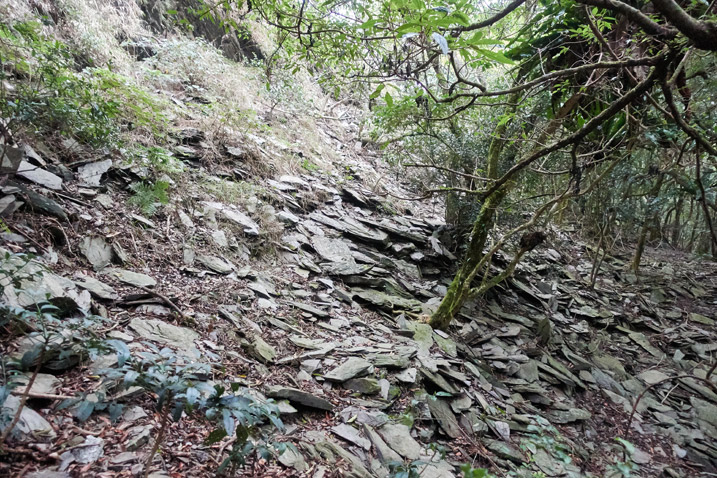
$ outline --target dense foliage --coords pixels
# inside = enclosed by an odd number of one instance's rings
[[[637,245],[632,268],[637,273],[644,244],[661,242],[703,254],[717,255],[717,238],[713,224],[716,207],[714,190],[715,122],[712,99],[717,31],[710,5],[670,0],[641,2],[636,6],[619,1],[585,0],[492,2],[486,5],[467,1],[449,1],[433,4],[421,0],[300,2],[279,0],[259,3],[224,2],[207,10],[206,14],[220,16],[229,8],[273,26],[279,36],[286,69],[306,65],[331,91],[364,90],[374,114],[374,138],[387,148],[387,156],[407,168],[418,170],[424,186],[423,197],[446,194],[447,220],[468,231],[462,265],[432,324],[444,328],[467,299],[482,293],[511,274],[520,257],[542,241],[517,241],[518,235],[543,229],[549,222],[574,221],[598,243],[598,249],[606,252],[617,243]],[[515,250],[514,257],[499,275],[489,274],[492,256],[504,248]],[[488,235],[496,221],[510,232],[499,235]]]

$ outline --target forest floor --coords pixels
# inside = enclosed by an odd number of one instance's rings
[[[241,476],[419,476],[423,478],[461,476],[460,465],[486,468],[496,476],[709,476],[717,470],[717,396],[715,390],[717,264],[662,247],[647,249],[639,276],[626,272],[631,250],[604,257],[593,287],[590,282],[596,252],[567,227],[549,230],[547,242],[528,255],[512,278],[466,308],[447,333],[431,330],[424,317],[439,304],[456,263],[436,208],[417,203],[399,206],[365,187],[363,178],[390,177],[370,152],[353,153],[343,176],[304,169],[292,175],[245,176],[252,188],[240,201],[195,187],[198,183],[230,184],[241,160],[228,156],[221,165],[194,159],[178,188],[187,194],[148,218],[128,206],[126,188],[134,172],[119,165],[101,166],[99,180],[89,185],[80,165],[65,178],[61,192],[27,182],[5,183],[3,193],[35,205],[35,210],[17,210],[2,236],[5,274],[21,281],[3,281],[6,302],[26,308],[46,296],[59,308],[60,321],[75,320],[90,311],[106,319],[98,326],[83,322],[34,361],[43,363],[35,380],[0,469],[2,476],[135,476],[141,473],[162,423],[156,395],[140,387],[123,390],[107,370],[119,368],[117,352],[87,355],[80,350],[92,340],[109,339],[125,343],[132,358],[161,350],[179,364],[202,363],[206,371],[191,380],[210,384],[237,383],[263,402],[268,396],[279,401],[283,430],[263,425],[272,442],[292,444],[276,460],[252,459],[237,472]],[[170,423],[153,462],[151,477],[212,476],[231,448],[232,438],[206,443],[212,428],[201,414],[188,413]],[[2,353],[19,359],[40,339],[5,327]],[[202,143],[189,139],[180,146],[185,157],[203,158]],[[19,385],[4,407],[11,417],[26,388]],[[398,182],[386,187],[397,195],[409,195]]]

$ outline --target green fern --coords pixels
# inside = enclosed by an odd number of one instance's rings
[[[129,204],[137,207],[146,215],[152,216],[156,213],[160,206],[169,203],[168,193],[169,183],[165,181],[157,181],[152,185],[144,182],[131,184],[130,188],[135,194],[128,200]]]

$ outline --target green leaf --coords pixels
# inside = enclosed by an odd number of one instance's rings
[[[480,54],[485,57],[491,60],[501,63],[511,65],[515,64],[512,60],[507,57],[502,53],[490,50],[479,48],[474,49]]]
[[[117,339],[111,339],[106,341],[107,344],[112,347],[117,351],[118,359],[118,364],[121,368],[129,358],[130,354],[129,348],[125,342]]]
[[[194,387],[191,387],[187,389],[186,393],[186,397],[187,403],[191,404],[189,405],[194,405],[199,397],[200,393],[198,389]]]
[[[470,20],[466,14],[465,13],[456,11],[452,13],[451,17],[455,19],[456,23],[458,23],[463,26],[467,26],[470,25]]]
[[[222,428],[218,428],[213,430],[206,439],[205,442],[206,445],[212,445],[220,441],[227,436],[226,431]]]
[[[398,35],[402,35],[406,33],[418,33],[423,31],[423,26],[418,23],[413,22],[402,25],[395,30]]]
[[[75,417],[82,422],[86,421],[91,415],[95,408],[95,402],[86,400],[82,401],[74,412]]]
[[[222,412],[223,426],[228,435],[234,433],[235,429],[235,423],[234,419],[231,414],[231,412],[227,409],[223,409]]]
[[[242,445],[247,442],[247,441],[249,437],[249,432],[246,426],[239,426],[236,430],[237,444]]]
[[[374,99],[377,98],[385,87],[385,84],[380,84],[369,96],[370,99]]]
[[[388,107],[393,107],[393,99],[391,95],[387,92],[386,92],[384,96],[384,99]]]

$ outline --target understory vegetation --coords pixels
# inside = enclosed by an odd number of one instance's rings
[[[445,413],[453,418],[431,428],[476,454],[458,453],[464,478],[545,477],[542,466],[576,478],[589,458],[576,452],[578,439],[561,426],[584,418],[552,423],[540,414],[542,405],[561,403],[560,413],[576,412],[562,401],[586,383],[626,390],[611,377],[588,380],[590,362],[560,368],[544,353],[585,338],[587,319],[556,340],[550,318],[560,305],[549,265],[529,266],[541,277],[532,319],[501,311],[497,315],[522,326],[489,332],[458,320],[468,310],[484,310],[524,265],[550,242],[585,241],[590,268],[563,256],[577,291],[564,308],[590,318],[592,355],[619,305],[638,326],[624,333],[661,363],[670,358],[654,351],[676,327],[666,327],[666,318],[683,320],[681,313],[655,313],[662,322],[645,326],[644,315],[657,308],[630,291],[611,303],[601,298],[601,284],[641,284],[648,248],[712,263],[717,260],[717,16],[714,2],[671,0],[461,0],[301,1],[35,1],[14,0],[0,9],[0,237],[0,332],[5,345],[0,360],[0,405],[17,398],[15,409],[0,408],[0,458],[10,451],[29,399],[49,400],[54,411],[70,415],[86,438],[99,434],[80,428],[91,418],[115,426],[127,410],[125,399],[139,397],[152,407],[158,423],[135,475],[150,476],[172,431],[190,428],[210,469],[219,476],[254,476],[281,457],[301,457],[281,416],[298,410],[256,392],[264,378],[279,376],[294,391],[319,376],[323,392],[338,389],[317,364],[335,347],[322,341],[330,331],[355,342],[350,350],[396,353],[399,341],[374,349],[342,328],[365,323],[357,310],[369,303],[388,310],[402,337],[430,336],[407,355],[421,362],[400,384],[413,393],[422,375],[434,388],[419,401],[402,398],[401,427]],[[675,353],[680,373],[656,377],[622,405],[629,418],[604,447],[611,451],[597,472],[612,477],[640,476],[639,451],[628,435],[642,397],[658,386],[689,382],[703,398],[715,395],[714,343],[702,328],[679,345],[691,354],[689,366]],[[145,338],[125,340],[118,328],[133,320],[118,304],[187,328],[202,330],[201,347],[184,350],[165,336],[167,347]],[[480,393],[467,399],[446,380],[477,384],[492,401],[515,395],[487,372],[491,358],[516,377],[525,413],[492,407]],[[393,478],[421,478],[429,467],[446,461],[447,451],[433,442],[430,457],[382,456],[376,469]],[[30,391],[41,372],[80,366],[87,389],[74,388],[72,396]],[[147,273],[121,280],[124,297],[102,282],[132,267],[155,273],[154,253],[173,267],[164,279],[186,289],[182,297],[160,293]],[[448,373],[452,360],[531,329],[511,352],[473,360],[467,372]],[[282,359],[262,337],[270,326],[244,318],[255,313],[286,334],[279,347],[294,343],[297,353]],[[538,386],[538,362],[570,390],[548,398]],[[359,430],[374,439],[349,440],[364,459],[382,443],[368,419]],[[498,467],[485,447],[464,432],[449,433],[454,427],[498,436],[490,452],[504,460]],[[296,274],[289,278],[257,273],[253,266],[284,262]],[[356,464],[313,436],[315,457]],[[343,280],[351,291],[335,300],[357,317],[324,313]],[[401,395],[380,367],[372,395]],[[408,270],[421,278],[441,275],[425,289],[391,275]],[[687,306],[684,320],[713,331],[714,321]],[[49,233],[33,237],[35,213],[47,215]],[[690,294],[706,303],[707,286],[688,278]],[[300,321],[284,323],[280,305],[300,308]],[[40,448],[22,452],[40,461],[62,461]],[[301,364],[301,380],[269,368]],[[209,291],[196,284],[216,276],[232,278]],[[245,308],[221,305],[229,292],[237,302],[257,299]],[[310,403],[327,418],[319,427],[328,430],[331,405]],[[651,397],[648,405],[670,423],[676,420]],[[354,294],[353,287],[380,287],[382,296]],[[618,253],[626,257],[619,270],[602,266]],[[185,314],[178,304],[199,310],[207,304],[224,309]],[[320,341],[297,329],[296,323],[309,323]],[[325,245],[343,235],[363,243]],[[451,334],[472,338],[473,343],[450,343]],[[442,350],[448,360],[429,358],[431,347]],[[78,206],[68,213],[48,197]],[[392,258],[373,252],[366,244],[392,251]],[[260,381],[247,379],[250,367],[263,373]],[[345,424],[353,427],[360,412],[352,409]],[[646,331],[659,332],[651,341],[634,338]],[[419,216],[432,208],[444,221]],[[315,296],[314,305],[298,305],[296,300]],[[608,361],[618,379],[626,369]],[[370,326],[366,334],[381,334],[388,328]],[[65,268],[62,277],[40,263]],[[15,211],[26,215],[18,225],[11,222]],[[458,423],[456,416],[470,409],[473,415]],[[66,452],[91,445],[73,441]],[[343,222],[344,203],[355,216]],[[74,288],[72,298],[53,295]],[[237,328],[226,335],[219,323]],[[328,363],[341,367],[344,356]]]

